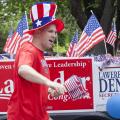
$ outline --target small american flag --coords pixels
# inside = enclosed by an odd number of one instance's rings
[[[106,42],[112,45],[113,47],[114,45],[114,43],[117,37],[116,29],[116,25],[114,20],[112,23],[111,29],[112,28],[107,37]]]
[[[94,46],[105,39],[105,36],[103,32],[102,28],[99,23],[97,19],[94,14],[92,14],[87,23],[87,24],[84,29],[80,38],[80,39],[77,44],[75,48],[75,56],[78,57],[82,56],[89,50]]]
[[[5,45],[3,49],[3,51],[7,53],[8,51],[8,49],[10,45],[13,33],[13,28],[11,27],[9,32],[8,37],[6,41]]]
[[[75,75],[72,76],[65,81],[65,84],[64,84],[71,99],[74,100],[80,99],[84,97],[85,96],[87,92],[84,87],[82,83],[81,78]]]
[[[76,43],[77,45],[78,39],[78,31],[76,31],[74,36],[73,37],[68,49],[67,53],[66,54],[67,57],[71,57],[74,56],[75,51],[74,50]]]
[[[16,54],[16,53],[18,49],[21,45],[23,43],[26,41],[30,41],[31,40],[31,36],[30,35],[25,33],[27,30],[28,32],[28,27],[26,14],[25,16],[24,14],[20,21],[17,28],[12,37],[12,39],[9,47],[8,48],[8,53],[12,55],[15,54]]]

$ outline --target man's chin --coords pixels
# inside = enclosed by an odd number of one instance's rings
[[[54,46],[52,45],[51,45],[47,48],[50,49]]]
[[[48,47],[44,50],[48,50],[52,49],[52,47]]]

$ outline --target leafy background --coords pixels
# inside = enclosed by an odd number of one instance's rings
[[[0,32],[0,53],[2,53],[2,50],[7,38],[9,30],[10,30],[11,26],[13,27],[14,31],[16,30],[18,23],[20,19],[24,13],[26,11],[28,19],[29,28],[31,29],[31,21],[29,17],[29,11],[31,6],[36,2],[41,2],[42,0],[23,0],[1,0],[0,3],[0,25],[1,23]],[[73,35],[77,28],[78,30],[79,28],[73,16],[71,15],[69,7],[69,2],[66,0],[57,0],[59,1],[54,1],[57,3],[58,7],[57,13],[56,14],[56,18],[59,18],[63,20],[65,24],[65,28],[62,32],[58,34],[58,48],[57,45],[57,41],[53,49],[54,52],[57,52],[57,47],[60,53],[65,53],[68,48],[70,42]],[[51,0],[46,0],[49,1]]]
[[[113,55],[116,55],[113,53],[117,52],[117,48],[118,48],[120,52],[120,5],[120,0],[0,0],[0,25],[1,23],[0,32],[0,51],[2,54],[2,49],[4,45],[7,38],[10,27],[12,21],[12,26],[15,30],[20,19],[24,13],[26,11],[28,19],[29,27],[31,30],[31,21],[29,18],[29,12],[30,8],[35,2],[48,1],[52,1],[57,3],[58,7],[56,17],[61,19],[64,21],[65,25],[65,29],[59,34],[58,35],[58,47],[57,45],[57,41],[52,51],[57,52],[59,48],[59,53],[64,53],[68,50],[69,44],[76,30],[78,30],[79,34],[79,37],[85,26],[91,14],[91,10],[93,11],[103,29],[104,34],[107,36],[111,29],[111,24],[114,17],[116,20],[117,35],[117,39],[115,42],[115,49],[110,45],[106,43],[106,47],[105,49],[105,45],[104,41],[103,41],[96,45],[85,54],[91,55],[92,54],[97,55],[102,54],[106,54],[106,49],[107,47],[107,52]]]

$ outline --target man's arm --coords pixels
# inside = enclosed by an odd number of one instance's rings
[[[53,82],[41,74],[39,73],[34,69],[28,65],[21,65],[18,70],[18,74],[26,80],[30,82],[36,83],[39,84],[43,84],[53,89],[55,89],[60,93],[62,94],[66,91],[64,86],[61,84],[54,82]]]

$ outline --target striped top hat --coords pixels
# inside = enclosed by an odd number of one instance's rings
[[[56,26],[57,32],[61,32],[62,31],[64,27],[64,22],[63,24],[62,20],[58,19],[55,18],[55,14],[57,9],[57,5],[53,2],[39,2],[35,4],[31,7],[30,14],[30,18],[32,19],[32,23],[33,29],[29,30],[28,32],[29,34],[33,34],[34,32],[35,31],[44,27],[51,24],[55,24]]]

